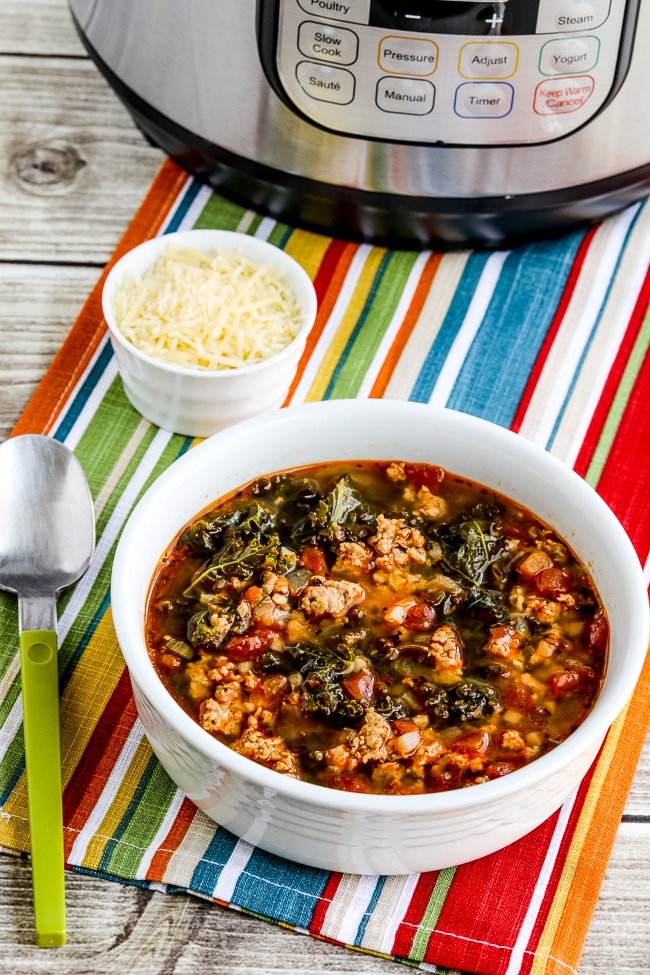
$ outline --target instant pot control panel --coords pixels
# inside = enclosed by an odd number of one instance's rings
[[[393,142],[479,146],[533,144],[556,140],[585,125],[615,94],[625,77],[630,59],[639,0],[506,0],[490,3],[461,0],[258,0],[258,35],[264,69],[278,94],[295,112],[319,126],[349,136]]]

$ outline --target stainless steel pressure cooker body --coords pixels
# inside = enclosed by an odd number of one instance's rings
[[[69,0],[77,28],[90,53],[148,137],[190,171],[228,195],[289,222],[351,238],[412,245],[443,244],[499,245],[597,220],[650,192],[650,89],[646,59],[650,43],[650,0],[505,0],[491,3],[462,0],[183,0]]]

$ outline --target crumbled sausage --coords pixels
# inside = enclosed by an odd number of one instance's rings
[[[300,606],[309,616],[317,617],[328,615],[334,618],[343,618],[352,607],[364,600],[366,593],[362,585],[351,581],[328,579],[322,576],[313,576],[310,583],[306,588],[301,599]]]
[[[366,571],[371,567],[373,553],[368,547],[360,543],[354,542],[342,542],[339,547],[337,559],[332,569],[333,572],[360,571]]]
[[[562,648],[564,644],[561,633],[556,630],[550,630],[543,635],[537,643],[534,650],[529,659],[530,665],[534,666],[552,657],[554,653]]]
[[[407,526],[403,518],[387,518],[380,513],[377,520],[377,534],[368,540],[379,555],[376,561],[378,567],[390,572],[393,568],[411,564],[424,564],[426,560],[426,542],[422,533],[415,527]]]
[[[446,516],[448,509],[447,503],[444,499],[433,494],[426,486],[422,486],[418,491],[415,497],[416,505],[415,510],[428,519],[436,520]]]
[[[518,653],[523,641],[522,637],[515,629],[512,625],[505,624],[502,624],[491,627],[488,640],[484,648],[485,652],[496,658],[505,659],[509,658]]]
[[[323,754],[324,761],[330,769],[338,772],[345,771],[352,771],[360,764],[366,764],[370,762],[384,762],[388,756],[387,743],[391,733],[390,724],[371,706],[366,712],[363,723],[358,730],[350,731],[345,742],[327,749]]]
[[[446,624],[437,628],[432,635],[428,645],[428,653],[433,659],[435,668],[444,671],[461,671],[463,664],[463,645],[459,633],[452,627]]]
[[[233,746],[235,751],[273,770],[297,779],[301,778],[297,759],[280,736],[267,736],[256,727],[246,729],[238,742]]]
[[[515,730],[507,730],[502,734],[501,745],[502,748],[510,751],[521,751],[526,750],[526,743],[520,732]]]
[[[389,479],[393,481],[401,481],[406,480],[407,476],[405,471],[405,467],[404,463],[398,462],[391,462],[386,469],[386,473]]]
[[[244,717],[242,690],[240,684],[233,682],[220,685],[215,692],[215,697],[202,702],[200,709],[200,725],[209,732],[219,732],[230,737],[240,733]]]

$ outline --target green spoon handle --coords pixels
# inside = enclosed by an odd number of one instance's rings
[[[57,633],[51,630],[25,630],[20,635],[23,707],[26,767],[36,939],[38,947],[58,947],[65,944],[66,935],[60,739],[57,652]]]

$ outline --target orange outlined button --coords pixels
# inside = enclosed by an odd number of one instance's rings
[[[588,75],[547,79],[539,84],[535,90],[534,109],[537,114],[546,115],[566,114],[579,110],[586,103],[593,93],[595,86],[594,78]]]
[[[378,61],[380,68],[384,71],[395,74],[411,76],[424,76],[433,74],[438,67],[439,49],[435,42],[428,39],[394,36],[386,36],[380,41],[378,51]]]

